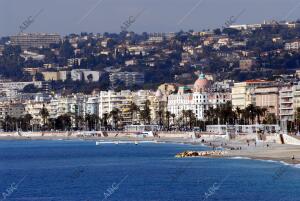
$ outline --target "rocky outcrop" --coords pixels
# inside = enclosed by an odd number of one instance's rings
[[[227,153],[225,152],[227,151],[215,150],[213,151],[199,151],[201,152],[195,151],[187,151],[180,153],[175,156],[177,158],[194,157],[207,157],[222,156]]]

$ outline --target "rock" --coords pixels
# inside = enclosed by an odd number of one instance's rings
[[[221,156],[227,153],[225,152],[227,151],[223,151],[220,150],[216,151],[199,151],[201,152],[193,151],[187,151],[180,153],[175,156],[177,158],[194,157],[199,157],[199,156],[203,157],[210,156]]]

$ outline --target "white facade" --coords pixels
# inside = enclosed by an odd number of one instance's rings
[[[83,80],[87,82],[98,82],[100,78],[100,72],[98,71],[93,71],[86,69],[75,69],[71,71],[71,79],[74,81],[83,81]]]
[[[205,118],[205,111],[209,110],[210,107],[215,108],[219,105],[224,104],[231,100],[230,95],[229,93],[211,92],[193,92],[188,93],[183,93],[173,94],[169,96],[168,97],[168,104],[167,108],[169,112],[176,115],[177,118],[181,116],[183,110],[187,111],[188,110],[192,110],[198,120],[204,120]]]

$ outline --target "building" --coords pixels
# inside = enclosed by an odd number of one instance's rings
[[[220,105],[224,104],[231,100],[231,96],[229,92],[220,91],[216,91],[212,92],[211,90],[211,81],[207,80],[204,74],[200,74],[199,78],[196,81],[192,87],[186,86],[179,87],[178,92],[179,93],[168,95],[167,110],[178,118],[182,115],[183,111],[191,110],[195,115],[198,120],[205,120],[205,112],[211,108],[215,108]]]
[[[92,71],[88,69],[73,69],[71,72],[71,78],[73,81],[77,81],[94,82],[98,82],[100,78],[100,72],[98,71]]]
[[[127,119],[129,118],[128,111],[129,106],[132,102],[132,98],[131,100],[132,95],[130,91],[123,91],[119,92],[111,91],[101,91],[99,95],[99,105],[98,109],[99,109],[98,113],[100,118],[102,118],[105,116],[103,115],[108,115],[112,110],[116,108],[123,112],[123,114],[125,118],[123,118],[123,122],[127,122],[127,123],[131,120]]]
[[[281,122],[285,122],[294,121],[296,112],[298,110],[296,109],[300,107],[300,85],[298,84],[299,85],[290,86],[286,86],[281,88],[279,92],[279,104],[280,114],[279,112]]]
[[[47,48],[50,47],[50,44],[56,44],[60,42],[62,40],[61,39],[60,35],[56,34],[38,33],[23,33],[18,35],[12,36],[10,37],[12,45],[19,45],[24,50],[31,48],[39,48],[43,47]]]
[[[234,83],[234,87],[233,85],[231,96],[232,100],[232,104],[234,108],[240,107],[238,108],[243,109],[247,107],[248,105],[257,103],[256,102],[255,95],[255,89],[258,87],[265,87],[272,86],[273,84],[273,82],[262,80],[249,80],[247,81],[238,83]]]
[[[300,49],[300,41],[295,41],[293,42],[285,43],[284,49],[289,51],[294,50],[296,51]]]
[[[1,101],[0,104],[0,120],[4,120],[5,118],[9,116],[15,118],[19,118],[25,115],[25,107],[23,103],[14,101]]]
[[[114,73],[111,73],[109,76],[110,82],[113,87],[119,84],[119,85],[122,84],[126,86],[126,87],[139,86],[144,84],[144,73],[134,72],[118,72]]]
[[[269,113],[275,114],[276,117],[279,117],[279,87],[275,86],[271,87],[261,87],[255,88],[254,92],[255,94],[255,105],[262,108],[266,108],[268,110],[268,114]]]
[[[68,59],[68,67],[81,66],[81,64],[84,59],[82,58],[70,58],[72,59]]]
[[[242,59],[241,61],[240,59],[239,65],[241,70],[244,71],[250,71],[255,65],[255,61],[252,59]]]

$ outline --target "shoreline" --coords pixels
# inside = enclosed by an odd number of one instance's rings
[[[211,148],[209,149],[220,148],[225,149],[227,153],[221,156],[212,156],[208,158],[243,159],[270,161],[279,162],[291,165],[296,165],[300,164],[300,146],[294,145],[290,145],[284,144],[284,145],[272,143],[260,142],[255,146],[253,143],[248,146],[247,143],[240,141],[226,141],[222,140],[212,141],[206,141],[204,144],[200,139],[165,137],[160,138],[154,137],[148,138],[126,137],[92,137],[62,136],[36,136],[32,137],[12,136],[0,136],[0,141],[32,141],[39,140],[43,141],[52,140],[56,141],[61,140],[65,141],[72,140],[84,141],[88,141],[119,142],[125,141],[130,142],[142,142],[157,143],[184,144],[205,146]],[[237,148],[241,148],[241,150],[237,150]],[[291,158],[294,157],[294,160]]]

